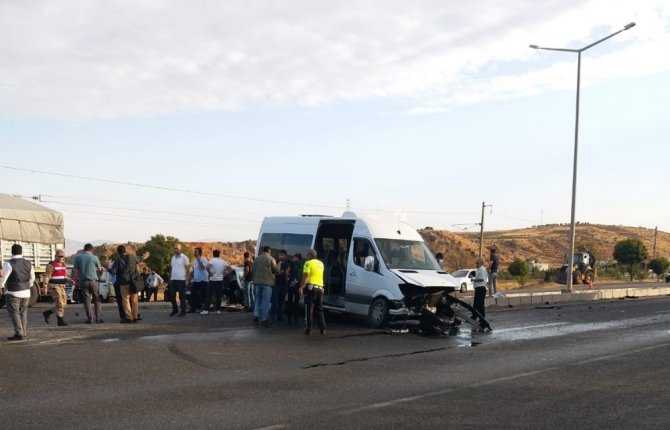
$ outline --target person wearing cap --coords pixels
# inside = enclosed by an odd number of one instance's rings
[[[317,258],[317,251],[314,249],[309,249],[307,256],[307,260],[303,267],[303,274],[299,290],[301,295],[305,294],[305,320],[306,326],[303,334],[310,335],[315,311],[318,325],[320,329],[320,333],[324,335],[326,331],[326,326],[323,305],[324,281],[323,283],[324,264]]]
[[[6,288],[5,305],[7,309],[9,317],[14,329],[14,335],[8,338],[9,341],[20,341],[25,339],[27,335],[27,321],[28,305],[31,294],[30,290],[35,280],[35,274],[33,265],[22,256],[22,247],[19,243],[11,246],[12,258],[4,263],[2,269],[4,274],[0,280],[0,288]]]
[[[67,276],[67,267],[64,260],[65,254],[63,250],[56,250],[55,260],[49,263],[46,267],[44,282],[42,283],[43,295],[49,294],[52,298],[53,304],[50,308],[43,312],[43,317],[48,325],[51,314],[56,313],[58,326],[65,326],[69,325],[64,320],[64,315],[67,302],[67,295],[65,287],[68,282],[73,283],[73,280]]]

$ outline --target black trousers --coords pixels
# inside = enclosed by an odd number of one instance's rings
[[[298,285],[294,287],[288,287],[287,317],[289,323],[298,321],[300,309],[299,306],[299,302],[300,298]]]
[[[485,286],[480,287],[475,287],[474,290],[475,291],[474,296],[473,308],[477,311],[479,315],[474,314],[472,319],[476,320],[478,316],[479,317],[484,318],[485,316],[485,300],[487,289]]]
[[[185,289],[185,281],[181,280],[171,280],[169,283],[169,292],[171,300],[172,307],[174,312],[177,312],[179,310],[177,304],[177,293],[179,293],[179,302],[182,312],[185,312],[187,303],[186,304]]]
[[[223,287],[224,281],[210,281],[208,285],[204,308],[204,310],[210,310],[213,301],[214,307],[213,311],[219,311],[221,308]]]
[[[323,288],[314,287],[310,290],[306,290],[305,301],[306,312],[305,313],[305,318],[306,328],[311,330],[313,320],[316,314],[317,323],[321,331],[325,331],[326,327],[325,322],[325,318],[323,306]]]
[[[116,285],[116,283],[115,282],[114,288],[116,299],[116,301],[118,308],[120,319],[125,319],[125,311],[123,305],[123,301],[122,299],[120,285]]]

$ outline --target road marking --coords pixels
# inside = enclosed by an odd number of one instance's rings
[[[287,425],[272,425],[270,426],[264,427],[256,429],[254,430],[279,430],[287,428]]]
[[[645,352],[670,346],[670,343],[663,343],[665,344],[656,345],[648,347],[641,348],[630,351],[623,352],[589,359],[578,362],[573,365],[580,365],[593,363],[597,362],[625,356]]]
[[[544,324],[528,326],[503,329],[495,330],[494,333],[503,333],[507,332],[523,330],[539,328],[543,328],[555,326],[560,326],[570,324],[567,322],[559,322],[561,323],[556,323]]]

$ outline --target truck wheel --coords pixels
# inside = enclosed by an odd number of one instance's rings
[[[467,292],[467,285],[466,283],[462,283],[460,287],[460,292],[462,293]]]
[[[30,290],[31,293],[30,298],[28,303],[28,307],[32,307],[38,300],[39,298],[39,294],[40,290],[38,284],[34,282]]]
[[[388,313],[389,305],[387,300],[383,297],[375,298],[369,308],[368,319],[368,324],[373,328],[380,328],[385,326],[388,319]]]

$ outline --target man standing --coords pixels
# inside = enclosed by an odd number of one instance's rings
[[[475,264],[477,268],[473,284],[475,289],[474,296],[473,307],[475,311],[472,316],[473,321],[479,319],[480,325],[483,329],[482,319],[483,320],[485,316],[485,302],[487,282],[488,278],[486,269],[481,258],[477,258]]]
[[[120,323],[137,323],[139,319],[138,291],[136,285],[135,280],[139,275],[137,271],[137,265],[148,258],[150,255],[148,251],[144,253],[142,259],[134,255],[129,255],[123,245],[118,245],[117,250],[119,257],[116,261],[113,270],[116,275],[116,281],[119,286],[123,303],[124,317]]]
[[[213,250],[213,257],[206,266],[209,276],[209,286],[205,300],[204,308],[201,313],[201,315],[208,315],[210,308],[214,300],[214,310],[217,314],[221,314],[221,300],[224,283],[224,277],[228,274],[230,269],[228,263],[224,260],[220,258],[220,250]]]
[[[325,335],[326,329],[324,312],[323,307],[323,300],[324,284],[323,280],[324,264],[318,259],[316,250],[310,249],[307,255],[307,260],[304,265],[303,270],[303,274],[300,286],[300,294],[305,294],[305,319],[306,327],[303,334],[310,335],[315,311],[321,335]]]
[[[186,309],[185,290],[187,278],[189,271],[189,263],[188,259],[181,251],[181,245],[177,244],[174,248],[174,254],[171,259],[171,271],[169,283],[169,293],[172,305],[172,312],[169,316],[173,316],[179,314],[180,317],[186,315]],[[179,293],[179,300],[181,309],[180,313],[177,304],[177,293]]]
[[[277,271],[275,259],[270,254],[271,248],[268,246],[263,246],[263,252],[254,261],[252,267],[252,274],[255,291],[255,303],[253,320],[257,323],[260,319],[262,326],[269,326],[269,311],[272,288],[274,284],[274,275]]]
[[[489,296],[492,296],[497,293],[497,275],[499,267],[499,256],[497,255],[497,251],[495,247],[490,247],[490,262],[488,282],[489,290]]]
[[[287,259],[287,252],[284,248],[279,251],[279,261],[277,264],[277,272],[272,293],[271,316],[275,321],[284,321],[283,314],[284,304],[286,300],[286,293],[290,263]]]
[[[6,287],[5,303],[14,331],[14,335],[6,339],[10,341],[19,341],[25,339],[27,335],[27,315],[28,305],[31,293],[30,289],[35,280],[35,274],[34,269],[31,263],[23,258],[22,253],[22,246],[18,244],[14,244],[11,249],[12,255],[11,259],[3,264],[3,276],[0,280],[0,288]]]
[[[253,260],[249,252],[244,252],[243,275],[243,279],[246,297],[245,299],[248,311],[253,311],[255,303],[254,304],[255,294],[253,284],[253,277],[252,270]]]
[[[93,248],[92,244],[88,243],[84,245],[84,252],[76,255],[73,265],[73,273],[72,277],[81,291],[83,297],[85,310],[87,318],[86,324],[92,324],[94,313],[96,323],[102,323],[102,311],[99,293],[98,277],[102,271],[102,266],[97,256],[93,255]]]
[[[154,297],[154,301],[157,301],[157,297],[158,287],[164,282],[162,278],[153,270],[152,270],[147,280],[148,293],[147,302],[151,301],[152,294]]]
[[[207,259],[202,254],[202,248],[196,247],[194,251],[193,274],[191,286],[191,307],[188,313],[194,313],[203,308],[203,304],[207,295],[209,276],[206,267],[208,263]]]
[[[49,324],[49,318],[55,312],[57,316],[57,326],[65,326],[69,325],[64,320],[64,313],[67,302],[67,296],[65,288],[67,282],[73,282],[67,275],[67,267],[64,261],[65,254],[63,250],[56,250],[56,258],[46,266],[45,279],[42,285],[43,294],[50,294],[54,305],[49,309],[43,312],[43,315],[46,323]]]
[[[296,253],[292,258],[289,273],[288,293],[287,314],[289,324],[298,323],[300,293],[299,292],[300,283],[303,272],[303,263],[301,253]]]

